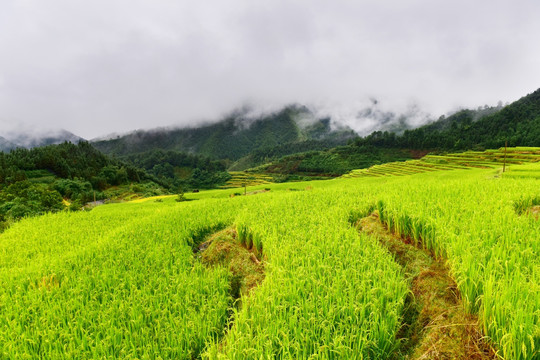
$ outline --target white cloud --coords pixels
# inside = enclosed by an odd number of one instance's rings
[[[177,124],[185,125],[216,118],[247,102],[268,109],[295,102],[318,106],[323,111],[361,128],[370,128],[371,123],[353,117],[373,97],[380,99],[383,111],[404,112],[414,103],[437,117],[459,106],[473,107],[515,100],[540,86],[540,50],[536,45],[540,24],[537,20],[540,3],[531,0],[503,1],[396,1],[274,1],[270,2],[236,1],[119,1],[27,0],[23,1],[5,0],[0,7],[0,117],[12,125],[22,123],[64,128],[88,138],[109,133]],[[0,122],[0,135],[6,128]]]

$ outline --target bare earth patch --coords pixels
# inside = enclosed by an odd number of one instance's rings
[[[457,286],[449,274],[448,269],[444,261],[433,257],[429,252],[414,246],[406,239],[402,239],[390,233],[379,221],[376,213],[360,220],[358,226],[360,230],[373,235],[394,255],[396,262],[402,266],[406,277],[411,285],[411,292],[406,300],[403,323],[397,336],[401,342],[401,347],[395,355],[394,359],[498,359],[494,350],[479,331],[479,322],[477,317],[464,312]]]
[[[540,205],[535,205],[537,206],[531,206],[533,207],[529,208],[528,213],[529,213],[533,216],[538,220],[540,216]]]
[[[222,266],[228,268],[232,274],[231,283],[231,294],[236,299],[248,294],[248,292],[261,283],[264,278],[264,263],[258,259],[254,252],[245,248],[237,239],[237,233],[234,228],[230,227],[210,236],[199,247],[202,263],[207,266]]]

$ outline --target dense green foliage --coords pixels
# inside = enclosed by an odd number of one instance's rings
[[[296,154],[307,152],[320,151],[325,151],[342,144],[342,140],[336,139],[326,139],[324,140],[309,140],[297,142],[293,142],[274,147],[258,149],[252,152],[248,155],[238,160],[229,167],[229,170],[233,171],[244,170],[272,162],[278,160],[287,155]]]
[[[321,176],[338,176],[346,173],[354,169],[365,168],[378,164],[394,161],[402,161],[413,158],[413,154],[410,151],[379,148],[372,146],[343,146],[324,151],[316,151],[285,156],[278,160],[254,169],[252,171],[261,171],[276,174],[286,175]]]
[[[32,216],[46,212],[64,210],[63,199],[68,199],[71,203],[70,208],[75,209],[79,208],[87,202],[97,199],[102,199],[106,197],[103,191],[113,186],[126,185],[134,183],[149,182],[154,185],[144,185],[139,189],[143,192],[150,187],[155,189],[159,186],[151,181],[155,179],[136,167],[114,160],[98,151],[86,142],[81,142],[76,145],[68,142],[62,144],[30,149],[20,148],[15,149],[8,153],[0,153],[0,223],[2,228],[12,222],[25,216]]]
[[[237,160],[254,151],[268,149],[283,146],[295,146],[290,144],[312,140],[321,140],[330,139],[336,143],[343,144],[353,136],[351,130],[343,129],[334,131],[330,128],[329,119],[316,120],[310,125],[299,125],[297,119],[307,116],[313,116],[305,107],[290,106],[277,113],[260,117],[256,119],[247,119],[241,114],[234,114],[217,123],[194,128],[172,129],[163,129],[148,131],[140,131],[114,139],[95,142],[95,146],[106,153],[120,155],[125,155],[149,151],[154,149],[171,150],[199,154],[215,159],[224,159]]]
[[[140,181],[145,175],[143,171],[111,159],[98,151],[87,142],[82,142],[78,144],[66,143],[31,149],[18,148],[7,154],[0,152],[0,185],[10,184],[28,177],[27,171],[45,170],[55,177],[67,179],[80,179],[91,182],[94,187],[103,189],[107,185],[116,185],[132,181]]]
[[[173,151],[154,150],[145,153],[141,153],[124,156],[121,159],[147,171],[148,173],[153,175],[170,188],[194,189],[204,188],[205,189],[212,188],[223,184],[231,178],[230,174],[226,171],[226,167],[224,161],[215,161],[203,156]]]
[[[377,131],[366,137],[356,139],[354,143],[360,146],[370,145],[389,148],[456,150],[496,148],[503,146],[507,140],[509,146],[540,146],[540,89],[503,108],[487,108],[476,110],[463,110],[447,118],[443,117],[434,123],[412,130],[407,130],[400,136],[387,132]]]
[[[44,212],[52,212],[62,210],[64,207],[62,203],[62,197],[60,193],[54,189],[42,184],[34,184],[28,181],[18,181],[0,190],[0,232],[14,220],[27,216],[32,216],[40,214]]]

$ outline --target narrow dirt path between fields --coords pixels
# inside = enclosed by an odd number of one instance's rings
[[[359,230],[376,237],[395,256],[395,261],[403,267],[405,276],[410,283],[411,290],[406,300],[402,326],[397,335],[401,345],[394,355],[394,359],[474,359],[498,359],[493,349],[485,340],[478,329],[479,325],[477,317],[464,312],[457,286],[449,274],[448,269],[444,261],[433,257],[429,252],[414,246],[410,241],[398,237],[392,234],[380,223],[377,213],[375,213],[362,219],[357,223]]]

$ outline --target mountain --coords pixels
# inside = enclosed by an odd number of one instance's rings
[[[310,141],[327,142],[333,146],[346,143],[348,139],[354,138],[355,134],[351,129],[343,126],[339,127],[331,123],[330,119],[320,119],[305,107],[296,105],[287,107],[276,113],[252,118],[241,112],[229,116],[220,122],[195,128],[167,129],[159,129],[147,131],[137,131],[114,139],[97,141],[92,144],[100,150],[106,153],[118,155],[126,155],[158,149],[179,151],[198,154],[217,159],[223,159],[236,160],[254,151]]]
[[[432,123],[413,130],[407,130],[400,136],[393,133],[377,131],[366,137],[356,139],[355,144],[359,146],[369,145],[378,147],[432,150],[447,150],[455,151],[471,149],[482,149],[503,147],[507,141],[509,146],[540,146],[540,89],[506,106],[486,107],[475,110],[464,109],[448,117],[442,117]]]
[[[60,130],[34,131],[11,131],[3,136],[12,143],[17,145],[15,147],[32,148],[50,145],[60,144],[67,141],[76,144],[84,139],[68,131],[62,129]]]
[[[7,152],[17,147],[17,145],[0,136],[0,152]]]
[[[0,151],[7,152],[16,148],[25,148],[29,149],[43,146],[60,144],[67,141],[75,144],[86,140],[68,131],[62,129],[60,130],[51,130],[43,131],[27,130],[10,131],[0,136]]]
[[[472,110],[467,108],[447,117],[442,116],[438,120],[417,128],[404,130],[402,134],[389,131],[376,131],[365,137],[356,138],[350,145],[293,154],[280,153],[278,148],[264,154],[269,156],[263,160],[257,151],[236,162],[231,168],[242,170],[263,164],[252,171],[282,174],[288,180],[291,176],[314,175],[334,176],[356,168],[363,168],[374,164],[420,157],[433,150],[446,151],[458,151],[472,149],[481,150],[489,148],[498,148],[504,146],[507,140],[509,146],[540,146],[540,89],[504,107],[500,103],[494,107],[485,106]]]

